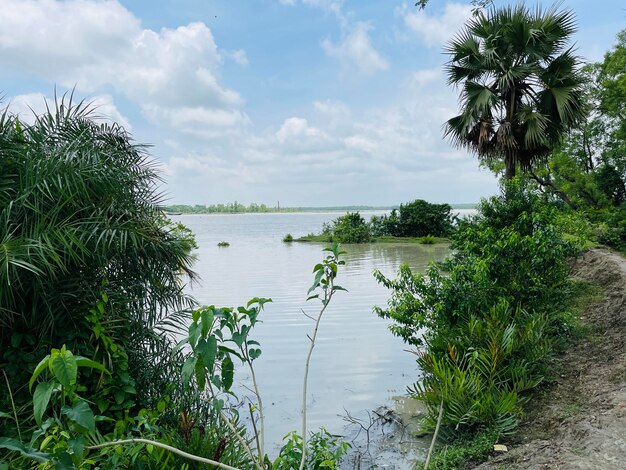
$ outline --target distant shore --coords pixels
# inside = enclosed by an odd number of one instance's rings
[[[172,215],[209,214],[243,214],[266,213],[294,213],[337,212],[382,211],[390,211],[394,209],[398,209],[400,205],[394,206],[339,206],[317,207],[268,207],[262,204],[246,206],[241,204],[229,204],[223,205],[218,205],[205,206],[197,205],[178,205],[164,206],[165,214]],[[452,210],[476,209],[478,204],[476,203],[465,203],[461,204],[451,204]]]

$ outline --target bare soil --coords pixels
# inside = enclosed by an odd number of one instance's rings
[[[580,320],[589,327],[592,333],[580,341],[557,361],[558,378],[541,398],[532,402],[533,407],[517,435],[507,445],[510,451],[498,455],[476,468],[485,470],[490,469],[595,469],[601,470],[626,469],[626,259],[617,253],[602,249],[591,249],[573,263],[573,274],[577,278],[597,284],[604,291],[603,299],[591,306]]]

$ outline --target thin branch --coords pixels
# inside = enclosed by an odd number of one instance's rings
[[[431,444],[429,450],[426,461],[424,465],[424,470],[427,470],[435,444],[438,434],[440,427],[441,422],[443,415],[443,397],[440,404],[439,414],[435,430]]]
[[[332,276],[328,276],[329,280],[328,284],[325,289],[325,293],[323,302],[323,306],[316,320],[313,336],[309,338],[311,342],[305,364],[305,371],[303,383],[302,426],[302,456],[299,468],[299,470],[303,470],[306,459],[306,446],[307,416],[307,396],[308,376],[311,356],[315,345],[315,341],[322,316],[326,309],[334,293],[333,287],[334,283]]]
[[[94,450],[106,447],[126,444],[131,443],[141,443],[151,445],[162,448],[187,459],[215,466],[215,467],[228,470],[240,470],[239,468],[230,466],[226,464],[202,457],[187,453],[174,447],[159,442],[141,438],[135,438],[131,439],[120,440],[98,444],[99,445],[88,446],[87,449]]]

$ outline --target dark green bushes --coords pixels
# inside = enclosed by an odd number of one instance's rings
[[[346,215],[338,217],[329,224],[324,226],[323,234],[328,236],[331,242],[346,243],[364,243],[370,241],[371,237],[368,225],[363,217],[358,212],[348,213]]]
[[[373,216],[370,224],[373,236],[418,237],[422,237],[430,235],[437,237],[447,237],[452,233],[454,219],[451,213],[452,208],[447,204],[433,204],[419,199],[405,204],[401,204],[399,210],[393,210],[390,215]]]
[[[376,308],[378,315],[394,320],[391,331],[421,350],[418,361],[425,377],[412,388],[412,394],[425,402],[431,412],[424,423],[428,427],[434,426],[440,405],[444,408],[443,423],[446,429],[472,431],[489,428],[501,433],[511,432],[517,424],[528,392],[542,381],[543,368],[552,349],[552,340],[557,335],[560,323],[558,307],[566,292],[568,270],[565,259],[574,252],[553,224],[554,211],[536,195],[517,182],[508,184],[505,194],[483,202],[477,217],[460,223],[459,230],[453,239],[454,255],[445,262],[431,266],[425,275],[413,274],[406,265],[401,268],[398,279],[390,280],[376,272],[377,279],[393,291],[388,310]]]

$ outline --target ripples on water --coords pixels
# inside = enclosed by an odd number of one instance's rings
[[[245,304],[252,297],[271,297],[274,303],[268,304],[252,334],[261,344],[262,356],[254,363],[266,412],[266,439],[269,451],[276,450],[284,435],[299,428],[304,361],[309,343],[306,335],[312,332],[313,322],[301,313],[317,314],[320,303],[315,301],[305,302],[307,291],[313,280],[312,269],[325,255],[320,244],[282,243],[282,237],[289,232],[295,237],[319,231],[322,225],[340,215],[336,213],[278,213],[274,214],[209,215],[179,216],[175,217],[195,232],[199,248],[199,259],[195,267],[202,280],[190,290],[200,304],[232,307]],[[336,282],[350,291],[336,294],[323,317],[309,375],[308,429],[316,429],[323,425],[332,433],[342,434],[344,408],[357,417],[365,417],[365,412],[390,403],[391,397],[405,393],[406,386],[415,381],[417,373],[414,357],[403,350],[407,347],[387,330],[388,323],[372,313],[373,306],[385,306],[390,293],[373,279],[372,272],[376,267],[388,276],[394,276],[401,263],[406,261],[414,270],[423,271],[429,261],[443,259],[449,250],[441,246],[389,244],[344,245],[346,265],[340,272]],[[238,377],[246,382],[249,378],[242,367]],[[216,247],[223,239],[231,244],[226,248]],[[367,218],[382,212],[361,213]]]

